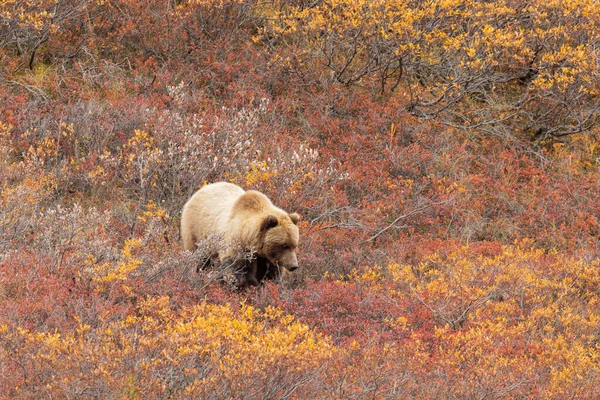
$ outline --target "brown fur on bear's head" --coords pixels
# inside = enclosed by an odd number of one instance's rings
[[[298,269],[298,263],[296,251],[299,240],[299,231],[297,226],[300,216],[295,213],[289,214],[283,210],[273,205],[271,201],[262,193],[251,190],[243,194],[235,203],[233,209],[234,217],[239,224],[243,226],[245,240],[241,241],[247,244],[251,243],[258,256],[266,258],[273,264],[291,271]]]
[[[265,217],[261,225],[261,230],[262,238],[258,251],[259,255],[267,258],[270,262],[279,267],[283,267],[290,271],[295,271],[298,267],[298,263],[296,250],[298,246],[299,238],[299,231],[297,225],[300,218],[298,214],[294,213],[276,216],[272,214]]]

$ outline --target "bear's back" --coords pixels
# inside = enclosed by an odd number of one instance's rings
[[[183,208],[181,220],[181,235],[186,249],[191,250],[195,249],[195,243],[199,240],[205,239],[214,235],[222,235],[231,211],[237,199],[245,193],[243,189],[231,183],[225,182],[217,182],[206,186],[197,191],[188,201]]]

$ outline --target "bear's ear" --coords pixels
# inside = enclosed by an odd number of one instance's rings
[[[301,217],[300,215],[296,213],[291,213],[293,214],[289,214],[289,216],[292,221],[296,226],[301,219]]]
[[[264,219],[262,223],[261,228],[262,231],[266,231],[278,225],[278,221],[276,216],[272,215],[269,215]]]

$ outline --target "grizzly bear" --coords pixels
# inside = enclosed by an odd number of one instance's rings
[[[240,287],[255,286],[265,279],[276,279],[281,274],[281,267],[291,272],[298,268],[296,249],[299,241],[299,231],[297,226],[300,216],[295,213],[290,214],[275,206],[264,194],[253,190],[245,191],[232,183],[218,182],[206,186],[197,191],[187,202],[183,208],[181,219],[181,235],[185,250],[195,251],[198,241],[216,237],[220,240],[217,253],[211,256],[217,256],[223,265],[232,267]],[[244,256],[250,252],[252,257]]]

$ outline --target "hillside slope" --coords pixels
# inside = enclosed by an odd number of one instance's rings
[[[600,394],[599,344],[600,310],[600,145],[596,121],[600,104],[598,55],[600,8],[595,1],[368,1],[132,0],[0,0],[0,398],[597,398]],[[183,252],[178,230],[181,206],[203,184],[223,180],[266,193],[280,208],[301,213],[300,269],[287,281],[240,292],[218,282],[214,271],[195,271],[202,255]]]

